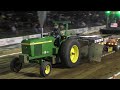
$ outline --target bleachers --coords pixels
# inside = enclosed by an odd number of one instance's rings
[[[36,11],[26,12],[16,12],[10,11],[6,11],[4,12],[0,12],[0,38],[11,37],[19,36],[23,35],[36,34],[36,33],[33,28],[35,23],[38,22],[37,19],[37,15]],[[45,23],[44,27],[44,32],[47,32],[51,30],[53,25],[52,21],[55,20],[70,20],[71,22],[71,24],[69,24],[69,29],[74,29],[86,27],[90,27],[102,25],[105,23],[105,19],[104,12],[102,11],[50,11],[52,12],[48,13]],[[12,32],[11,27],[12,25],[16,25],[16,30],[19,32],[17,33]]]

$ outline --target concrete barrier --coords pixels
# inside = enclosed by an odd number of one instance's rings
[[[8,38],[0,39],[0,46],[3,46],[17,44],[21,42],[21,41],[25,39],[34,38],[41,37],[41,34],[37,34],[33,35],[30,35],[18,37]]]

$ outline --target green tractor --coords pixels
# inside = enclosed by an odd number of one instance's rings
[[[43,77],[47,76],[51,73],[52,65],[57,63],[61,63],[66,67],[72,68],[73,67],[77,66],[80,62],[80,44],[76,38],[75,40],[75,37],[68,36],[66,32],[68,28],[68,23],[70,23],[70,21],[56,21],[58,22],[53,22],[58,24],[61,23],[67,26],[66,27],[65,33],[64,35],[60,34],[59,37],[54,37],[53,34],[40,38],[27,39],[22,41],[21,43],[22,49],[22,54],[18,55],[20,56],[15,58],[11,61],[10,66],[10,67],[12,71],[17,73],[18,72],[22,69],[22,64],[25,63],[36,63],[40,64],[40,73]]]

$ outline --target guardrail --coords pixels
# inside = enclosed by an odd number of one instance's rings
[[[0,46],[4,46],[9,45],[18,44],[19,43],[24,39],[32,38],[41,37],[41,34],[37,34],[33,35],[30,35],[18,37],[8,38],[0,39]]]
[[[16,44],[21,43],[21,42],[23,39],[36,38],[41,38],[41,34],[37,34],[33,35],[30,35],[18,37],[8,38],[0,39],[0,46],[3,46]],[[68,35],[73,34],[81,33],[86,34],[90,33],[97,32],[101,29],[99,28],[104,28],[105,26],[106,25],[102,26],[98,26],[94,27],[87,28],[89,27],[85,28],[73,29],[68,30],[67,33]],[[42,35],[46,35],[49,33],[45,33]],[[66,31],[61,31],[63,33]]]

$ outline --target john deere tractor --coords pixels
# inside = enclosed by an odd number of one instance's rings
[[[59,34],[59,37],[53,35],[53,34],[40,38],[27,39],[22,41],[21,43],[22,49],[22,54],[18,55],[20,56],[15,58],[11,61],[10,67],[13,72],[19,72],[21,70],[23,62],[24,63],[36,63],[40,64],[40,72],[41,76],[45,77],[46,76],[50,74],[52,68],[52,64],[61,63],[66,67],[68,67],[70,68],[75,66],[79,64],[80,60],[80,44],[77,39],[75,39],[71,37],[67,36],[66,31],[65,32],[62,36],[62,34]],[[67,31],[68,27],[68,23],[70,23],[70,21],[56,21],[58,22],[53,22],[58,24],[60,23],[64,24],[66,28]]]

